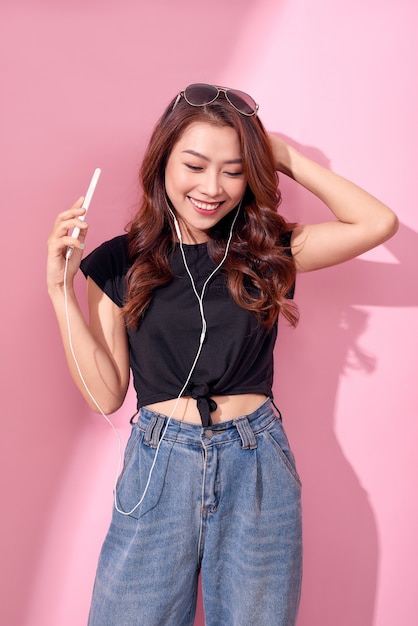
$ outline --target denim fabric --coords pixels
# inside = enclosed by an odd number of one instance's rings
[[[247,416],[207,427],[171,420],[160,446],[149,488],[141,505],[129,515],[123,515],[114,509],[111,525],[100,556],[88,626],[192,626],[195,613],[198,575],[201,571],[206,626],[294,626],[299,602],[302,562],[300,483],[295,464],[281,421],[267,400],[259,409]],[[117,507],[129,512],[141,498],[167,418],[147,409],[141,409],[138,421],[133,427],[126,449],[124,467],[117,485]]]

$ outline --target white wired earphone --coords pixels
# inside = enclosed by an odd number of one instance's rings
[[[168,418],[157,446],[142,496],[135,506],[129,511],[125,511],[119,508],[117,501],[117,484],[123,461],[122,441],[119,433],[109,417],[103,411],[91,392],[82,374],[73,345],[68,306],[67,285],[67,279],[68,263],[73,251],[73,247],[69,247],[65,257],[64,280],[64,297],[66,321],[70,351],[80,378],[87,393],[100,413],[111,427],[118,440],[119,458],[113,491],[115,508],[120,514],[130,516],[142,503],[148,490],[162,441],[172,418],[177,408],[180,399],[188,385],[202,350],[207,328],[207,324],[204,312],[203,301],[207,285],[226,260],[232,238],[234,226],[238,217],[242,200],[240,202],[232,222],[224,254],[219,264],[210,274],[204,283],[200,295],[197,289],[186,259],[180,227],[174,212],[168,207],[170,213],[173,219],[175,230],[179,241],[181,253],[185,269],[190,279],[191,285],[199,305],[199,310],[202,322],[202,327],[198,349],[185,382],[177,397],[172,411]],[[94,173],[81,208],[85,209],[85,217],[101,171],[98,167]],[[70,235],[77,238],[81,232],[77,226]]]

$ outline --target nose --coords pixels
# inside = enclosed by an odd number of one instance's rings
[[[208,168],[205,172],[203,179],[201,180],[200,191],[208,197],[211,198],[215,198],[219,196],[223,191],[219,173],[212,168]]]

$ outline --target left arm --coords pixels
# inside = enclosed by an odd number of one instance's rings
[[[353,258],[382,243],[394,235],[398,228],[398,219],[392,210],[360,187],[309,159],[274,135],[269,135],[276,161],[277,170],[289,176],[323,201],[335,216],[335,220],[318,224],[298,225],[294,230],[292,237],[292,250],[298,271],[310,271],[338,264]]]

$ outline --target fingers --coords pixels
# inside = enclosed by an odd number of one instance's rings
[[[71,208],[59,214],[56,219],[52,230],[48,239],[48,247],[53,249],[56,253],[63,253],[70,246],[82,250],[84,247],[83,243],[85,238],[88,227],[87,223],[83,219],[86,210],[82,206],[84,198],[80,197]]]

